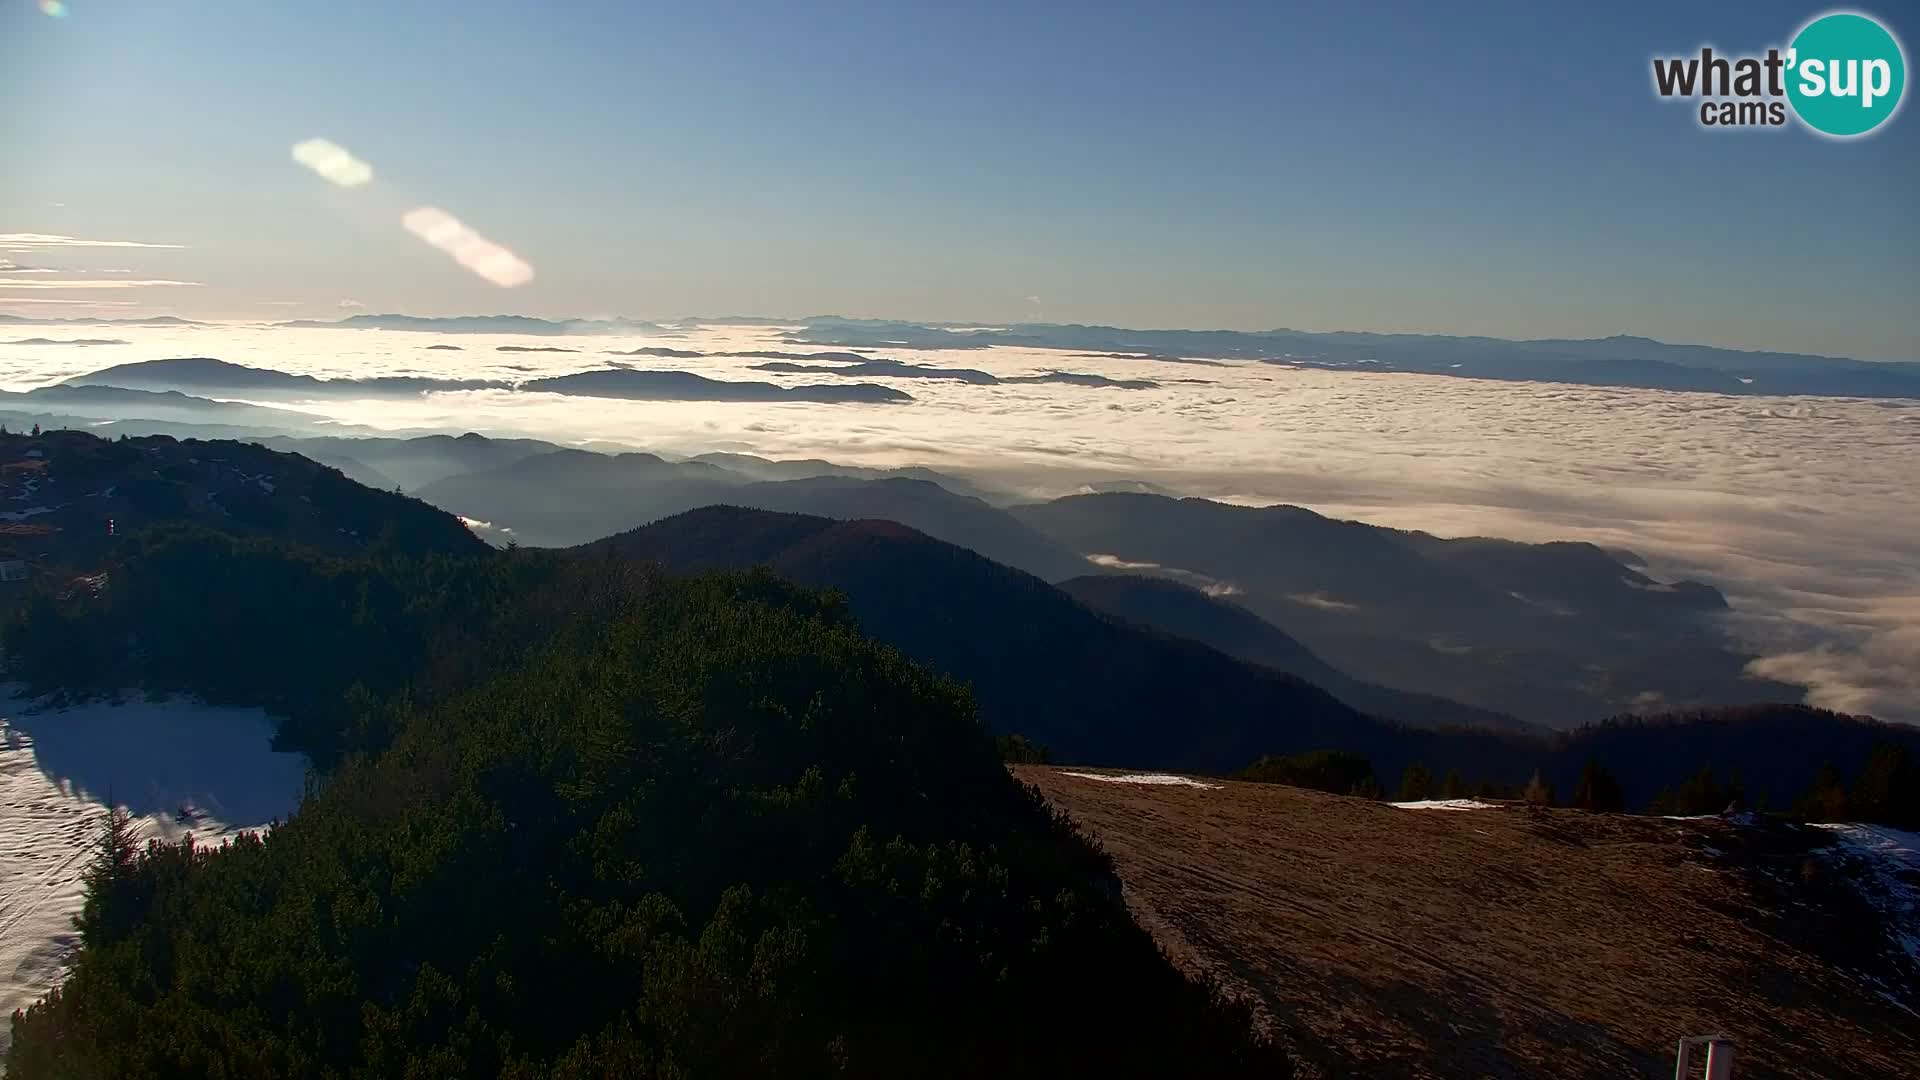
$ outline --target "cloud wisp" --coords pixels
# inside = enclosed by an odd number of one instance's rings
[[[131,279],[85,280],[58,279],[54,280],[34,280],[8,281],[2,287],[13,289],[54,290],[92,290],[133,289],[159,287],[198,287],[202,283],[190,281],[166,279]]]
[[[0,248],[12,251],[25,251],[70,248],[131,248],[154,249],[183,249],[185,245],[126,240],[111,240],[80,238],[65,235],[34,233],[0,233]]]

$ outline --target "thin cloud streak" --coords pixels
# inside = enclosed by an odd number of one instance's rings
[[[12,303],[29,304],[64,304],[94,306],[121,306],[130,307],[147,306],[134,301],[104,300],[92,300],[38,297],[0,296],[0,304]],[[16,287],[10,284],[6,287]]]
[[[124,240],[103,240],[80,238],[55,234],[23,233],[0,234],[0,247],[13,251],[54,249],[59,248],[131,248],[154,249],[183,249],[184,245]]]
[[[16,289],[76,290],[125,289],[156,287],[200,287],[200,282],[160,279],[135,279],[131,280],[98,280],[10,281],[5,284],[5,288]]]

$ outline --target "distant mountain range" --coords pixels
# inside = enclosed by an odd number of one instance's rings
[[[0,313],[0,325],[114,325],[156,327],[209,325],[173,316],[163,316],[128,318],[100,318],[23,316]]]
[[[1053,583],[1104,571],[1181,582],[1225,603],[1195,605],[1192,596],[1149,593],[1139,584],[1125,597],[1087,591],[1082,599],[1105,610],[1212,644],[1231,655],[1303,674],[1366,711],[1423,722],[1537,724],[1561,728],[1617,712],[1741,702],[1798,702],[1802,687],[1745,676],[1752,655],[1730,642],[1719,618],[1726,601],[1709,585],[1654,580],[1629,555],[1582,544],[1528,545],[1488,539],[1450,540],[1329,519],[1295,507],[1248,508],[1121,490],[1020,507],[1008,496],[932,470],[854,468],[819,460],[782,462],[732,453],[677,459],[610,446],[570,447],[542,440],[442,435],[376,438],[291,408],[212,400],[210,395],[293,402],[336,394],[378,396],[505,384],[417,377],[324,380],[201,357],[114,366],[55,386],[0,396],[0,423],[14,429],[73,427],[108,435],[267,440],[274,448],[301,452],[378,491],[404,490],[473,521],[495,543],[567,548],[700,507],[723,504],[849,520],[892,520]],[[518,384],[588,394],[694,395],[700,400],[757,400],[761,384],[717,382],[679,373],[616,371]],[[1281,641],[1235,620],[1239,611],[1301,645],[1321,669],[1286,660]],[[846,392],[867,384],[831,384],[823,389]]]
[[[1187,330],[1137,330],[1105,326],[1022,324],[1001,328],[823,318],[787,335],[792,343],[851,347],[884,346],[940,349],[1006,346],[1058,349],[1162,359],[1219,359],[1371,371],[1396,371],[1518,381],[1539,381],[1739,394],[1801,394],[1870,397],[1920,397],[1920,362],[1875,362],[1810,355],[1673,344],[1627,335],[1596,339],[1512,340],[1488,337],[1340,332]]]
[[[1233,655],[1308,675],[1325,674],[1278,663],[1286,647],[1237,617],[1240,612],[1303,643],[1315,660],[1370,687],[1444,700],[1459,723],[1519,720],[1559,728],[1630,709],[1801,699],[1802,687],[1746,676],[1750,655],[1730,642],[1719,618],[1727,603],[1711,585],[1656,580],[1630,564],[1633,556],[1573,543],[1534,545],[1487,539],[1452,540],[1332,519],[1295,507],[1250,508],[1146,494],[1106,493],[1009,508],[1006,498],[932,471],[855,469],[824,462],[774,462],[742,455],[709,455],[682,462],[647,453],[600,454],[523,439],[504,447],[470,436],[432,441],[276,440],[275,446],[311,451],[351,475],[398,483],[434,505],[492,526],[491,539],[537,546],[575,546],[699,507],[720,504],[846,520],[891,520],[1054,583],[1103,570],[1178,582],[1211,592],[1220,602],[1195,606],[1191,594],[1151,593],[1148,583],[1113,601],[1112,612],[1207,642]],[[1348,685],[1343,696],[1387,716],[1413,715],[1405,698],[1394,704]],[[1100,586],[1081,583],[1087,602],[1103,607]],[[429,468],[419,468],[414,444],[432,446]]]
[[[390,376],[324,379],[267,368],[258,368],[207,357],[187,357],[125,363],[67,379],[68,384],[164,391],[185,389],[195,393],[270,397],[287,400],[412,396],[427,392],[513,390],[636,400],[713,401],[803,401],[821,403],[899,403],[913,400],[906,392],[869,383],[789,386],[761,382],[716,380],[688,372],[603,369],[512,382],[498,379],[456,379],[425,376]]]
[[[389,313],[356,315],[337,320],[295,320],[274,324],[282,327],[308,329],[375,329],[442,333],[549,335],[607,333],[673,335],[675,331],[652,322],[640,320],[551,320],[519,315],[492,315],[449,317],[423,317]]]
[[[1659,582],[1596,546],[1576,543],[1530,544],[1481,538],[1447,539],[1328,518],[1291,505],[1256,508],[1146,494],[1112,493],[1070,497],[1011,509],[1011,515],[1064,548],[1098,557],[1111,568],[1166,577],[1211,588],[1300,639],[1334,666],[1372,682],[1432,694],[1559,728],[1614,711],[1736,701],[1799,701],[1803,688],[1745,676],[1749,655],[1731,645],[1717,615],[1727,607],[1719,591],[1698,582]]]
[[[137,419],[229,425],[267,430],[341,430],[342,426],[318,416],[287,409],[204,399],[172,390],[145,390],[103,385],[57,384],[22,392],[0,392],[0,411],[33,414],[45,410],[67,411],[99,419],[120,420]]]
[[[1920,361],[1878,362],[1815,355],[1669,343],[1630,334],[1593,339],[1509,339],[1479,336],[1266,330],[1132,329],[1112,326],[1023,323],[1001,326],[864,319],[819,314],[796,320],[765,317],[691,318],[672,323],[631,320],[551,320],[509,315],[435,318],[370,313],[335,321],[302,320],[277,325],[304,328],[369,328],[464,333],[507,333],[549,335],[628,333],[674,336],[691,326],[757,325],[786,327],[789,343],[857,348],[978,349],[1002,346],[1063,350],[1106,357],[1196,361],[1254,361],[1290,366],[1417,373],[1514,381],[1536,381],[1736,394],[1920,397]]]
[[[1669,343],[1631,334],[1594,339],[1510,339],[1476,336],[1299,331],[1285,328],[1261,331],[1169,329],[1145,330],[1109,326],[1032,323],[992,326],[815,316],[793,320],[752,317],[686,319],[676,323],[620,319],[547,319],[515,315],[428,317],[393,314],[360,314],[337,320],[297,320],[273,325],[301,329],[380,329],[455,334],[584,335],[633,334],[674,337],[695,326],[767,325],[785,327],[789,343],[854,348],[978,349],[1000,346],[1063,350],[1093,356],[1202,362],[1244,361],[1303,367],[1738,394],[1870,397],[1920,397],[1920,361],[1875,362],[1816,355]],[[135,319],[56,318],[0,315],[0,324],[168,326],[205,325],[171,316]],[[855,362],[892,365],[891,370],[820,371],[831,374],[971,378],[970,369],[931,369],[863,356]],[[1128,385],[1136,381],[1053,374],[1023,377],[1021,381],[1072,381],[1098,385]],[[683,351],[644,349],[636,352],[666,355]],[[768,370],[811,370],[768,365]]]

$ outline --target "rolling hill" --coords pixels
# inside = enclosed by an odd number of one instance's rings
[[[49,431],[39,435],[0,435],[0,555],[27,560],[44,572],[92,570],[118,538],[159,523],[201,525],[237,535],[279,537],[324,552],[364,552],[383,542],[411,552],[480,553],[487,549],[457,518],[412,498],[361,486],[335,470],[302,457],[243,442],[182,440],[161,436],[108,440],[80,431]]]
[[[1542,733],[1545,729],[1491,710],[1474,708],[1433,695],[1409,693],[1355,679],[1318,658],[1305,645],[1229,599],[1211,596],[1199,589],[1170,579],[1121,574],[1096,574],[1060,581],[1059,588],[1088,606],[1108,615],[1204,643],[1242,660],[1293,674],[1330,692],[1357,709],[1398,722],[1423,727],[1469,727]]]
[[[1528,544],[1479,538],[1447,539],[1330,518],[1293,506],[1247,507],[1145,494],[1111,493],[1069,497],[1010,509],[1015,517],[1065,547],[1132,570],[1230,590],[1234,601],[1297,638],[1328,663],[1366,682],[1443,697],[1559,729],[1625,710],[1801,700],[1804,688],[1747,676],[1751,654],[1733,645],[1719,617],[1727,605],[1718,590],[1699,582],[1661,582],[1593,544]]]
[[[1448,737],[1415,731],[1366,715],[1296,676],[1236,660],[1206,645],[1104,617],[1045,581],[889,521],[842,521],[730,507],[707,507],[574,549],[581,558],[623,558],[656,562],[675,574],[765,566],[799,583],[841,591],[866,632],[971,685],[984,721],[996,731],[1021,734],[1050,748],[1057,760],[1222,771],[1238,768],[1264,753],[1337,745],[1368,753],[1396,769],[1412,757],[1498,759],[1511,771],[1527,758],[1526,747],[1485,736]]]

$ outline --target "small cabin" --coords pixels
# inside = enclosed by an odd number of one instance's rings
[[[18,559],[0,560],[0,582],[22,582],[28,580],[30,576],[30,570],[26,561]]]

